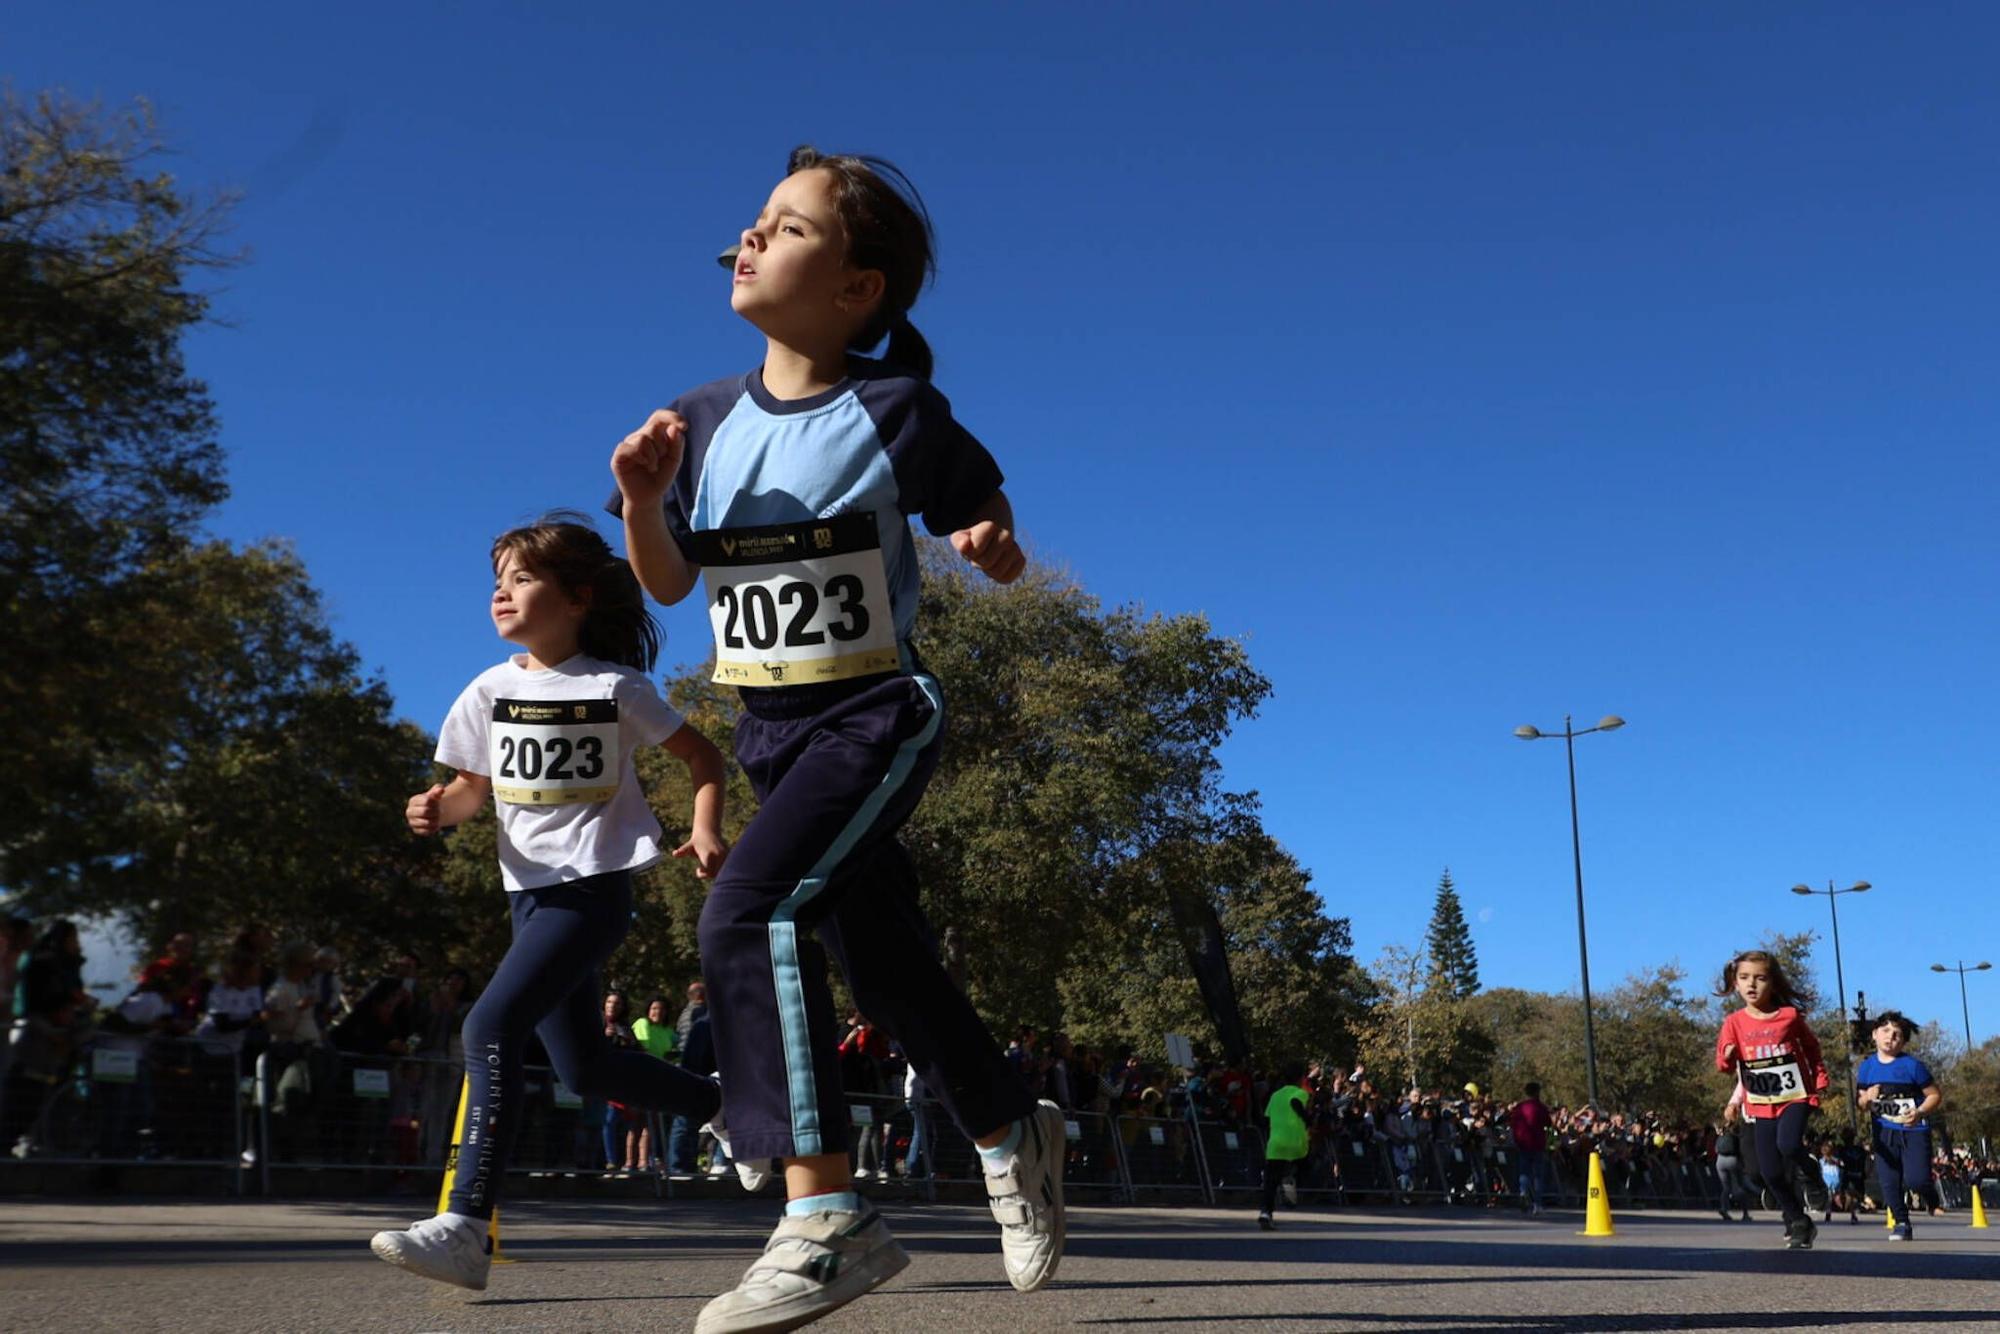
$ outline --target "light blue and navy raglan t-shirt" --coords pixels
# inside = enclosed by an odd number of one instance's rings
[[[1872,1053],[1859,1064],[1856,1074],[1857,1088],[1878,1087],[1877,1101],[1871,1106],[1877,1122],[1893,1129],[1927,1129],[1927,1122],[1921,1118],[1908,1127],[1889,1122],[1884,1118],[1914,1112],[1924,1099],[1924,1090],[1936,1082],[1922,1060],[1908,1054],[1902,1054],[1885,1063]]]
[[[699,565],[695,532],[799,523],[872,512],[879,535],[898,642],[908,642],[917,610],[919,571],[908,516],[920,516],[930,534],[941,536],[968,525],[974,512],[1002,486],[1003,474],[986,448],[953,418],[948,400],[927,381],[886,363],[854,357],[845,380],[814,397],[784,402],[765,390],[760,370],[701,386],[668,405],[689,423],[680,472],[663,500],[668,526],[686,558]],[[622,515],[622,497],[614,492],[606,509]]]

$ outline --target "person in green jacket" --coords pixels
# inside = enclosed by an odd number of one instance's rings
[[[640,1047],[655,1058],[678,1064],[678,1033],[666,999],[656,995],[649,1003],[644,1017],[634,1020],[631,1027],[634,1038]],[[629,1157],[643,1169],[650,1169],[663,1146],[655,1144],[651,1133],[655,1118],[649,1114],[641,1114],[636,1131],[636,1145]]]
[[[1307,1112],[1311,1095],[1305,1084],[1304,1062],[1292,1061],[1279,1071],[1280,1086],[1272,1094],[1265,1113],[1268,1126],[1262,1187],[1262,1207],[1258,1217],[1258,1226],[1268,1231],[1274,1227],[1273,1212],[1281,1184],[1307,1155],[1309,1139]]]

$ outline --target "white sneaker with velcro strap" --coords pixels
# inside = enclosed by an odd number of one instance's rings
[[[859,1212],[827,1212],[783,1217],[758,1260],[749,1267],[738,1287],[711,1300],[700,1313],[695,1334],[745,1334],[752,1331],[784,1331],[808,1324],[875,1288],[908,1266],[908,1258],[875,1210]]]
[[[1065,1115],[1053,1101],[1041,1100],[1033,1113],[1021,1121],[1021,1140],[1003,1173],[985,1175],[990,1210],[1002,1229],[1002,1256],[1008,1279],[1017,1290],[1030,1293],[1045,1285],[1056,1273],[1065,1244],[1065,1217],[1061,1179],[1067,1150]]]
[[[405,1231],[380,1231],[372,1238],[371,1249],[378,1258],[428,1279],[476,1291],[485,1290],[491,1265],[490,1245],[485,1229],[469,1221],[445,1214],[417,1222]]]

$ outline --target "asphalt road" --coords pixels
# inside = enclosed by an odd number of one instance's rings
[[[1058,1282],[1038,1294],[1014,1294],[1001,1273],[993,1225],[979,1207],[889,1205],[885,1211],[914,1261],[894,1282],[815,1326],[816,1330],[943,1334],[1076,1328],[1491,1331],[1815,1330],[2000,1331],[2000,1230],[1972,1231],[1962,1216],[1921,1224],[1915,1244],[1891,1244],[1880,1225],[1827,1224],[1815,1251],[1787,1253],[1774,1219],[1734,1224],[1695,1214],[1621,1216],[1614,1239],[1577,1237],[1581,1216],[1363,1210],[1281,1212],[1278,1232],[1259,1233],[1248,1210],[1072,1208],[1069,1249]],[[365,1243],[377,1227],[407,1225],[414,1213],[384,1211],[379,1203],[42,1201],[0,1200],[0,1331],[200,1331],[672,1331],[689,1329],[704,1300],[732,1284],[758,1248],[776,1213],[773,1201],[527,1201],[506,1211],[503,1244],[518,1262],[498,1267],[481,1295],[440,1287],[374,1261]]]

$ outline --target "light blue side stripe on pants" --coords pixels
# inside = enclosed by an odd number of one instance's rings
[[[795,915],[824,891],[828,878],[880,816],[882,809],[906,782],[919,754],[936,735],[943,718],[943,699],[937,682],[926,674],[911,677],[933,706],[933,716],[919,733],[901,744],[882,780],[791,894],[776,909],[768,927],[775,994],[777,998],[791,1112],[794,1154],[807,1157],[823,1152],[812,1052],[797,945]]]

